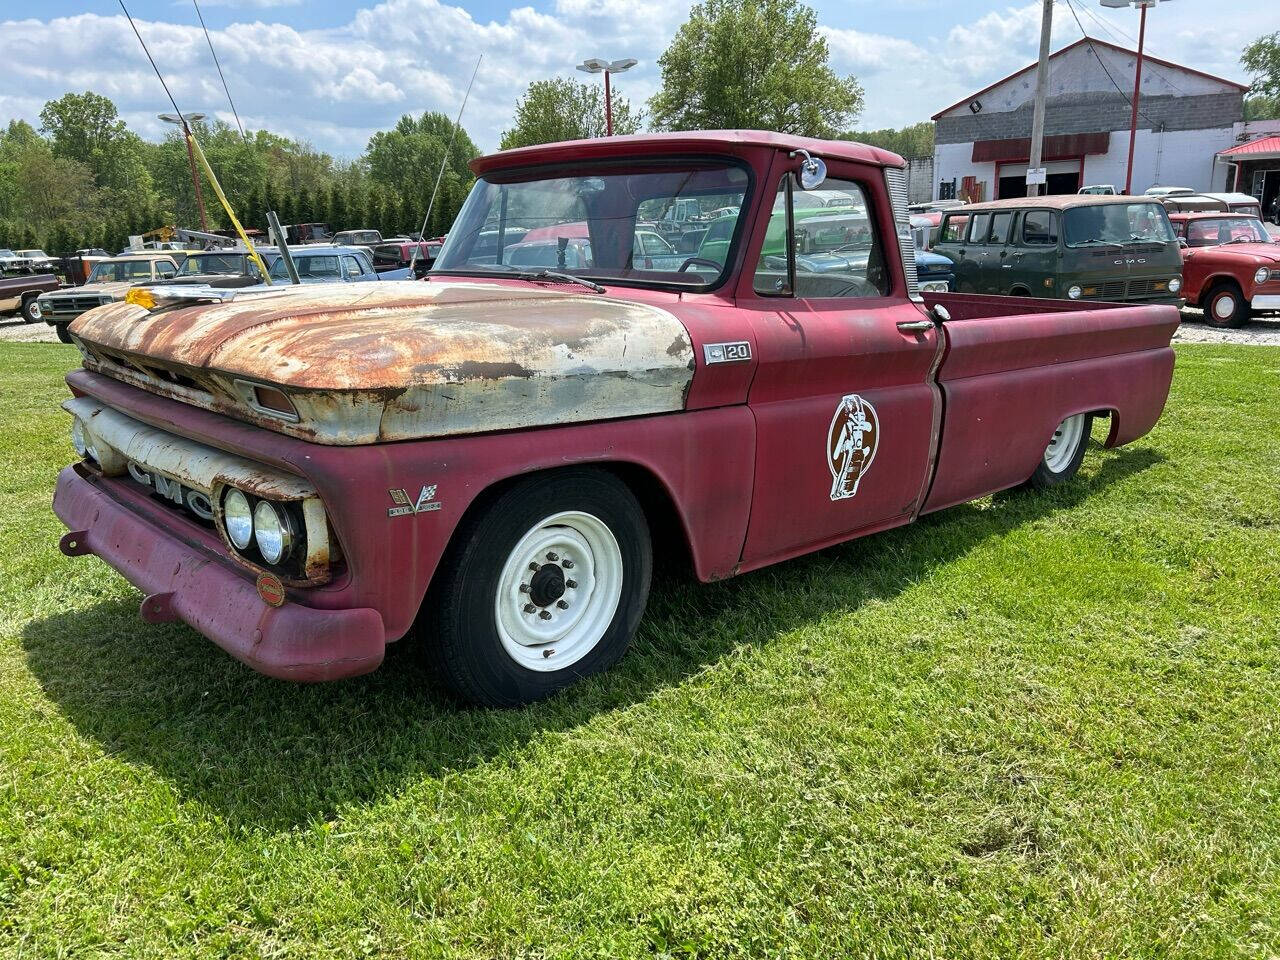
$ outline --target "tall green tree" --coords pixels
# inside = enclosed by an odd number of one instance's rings
[[[144,161],[147,146],[137,135],[129,131],[110,98],[88,91],[82,94],[69,93],[58,99],[46,103],[40,114],[42,129],[49,137],[55,158],[73,160],[89,169],[98,188],[106,194],[107,203],[118,203],[130,195],[151,194],[151,178]]]
[[[1252,77],[1251,94],[1245,101],[1245,120],[1252,120],[1280,118],[1280,32],[1274,32],[1259,38],[1244,49],[1241,62]]]
[[[453,132],[453,120],[439,112],[426,112],[418,117],[403,115],[392,130],[375,133],[368,143],[364,158],[371,180],[381,186],[395,190],[398,196],[423,184],[433,184]],[[479,154],[479,150],[464,129],[459,129],[446,165],[460,177],[470,178],[468,162]]]
[[[553,142],[601,137],[606,133],[603,87],[600,83],[583,83],[573,79],[556,77],[532,82],[516,105],[513,126],[502,134],[500,149],[507,149]],[[638,132],[643,119],[640,111],[633,109],[630,102],[614,89],[611,94],[613,129],[616,136]]]
[[[659,62],[663,86],[649,103],[653,124],[657,129],[757,128],[818,137],[833,137],[849,128],[862,109],[863,90],[854,77],[840,77],[830,68],[827,44],[818,32],[815,11],[796,0],[706,0],[696,5]]]
[[[934,152],[934,124],[929,120],[901,128],[888,128],[870,131],[856,131],[840,135],[840,139],[859,142],[891,151],[905,157],[931,156]]]

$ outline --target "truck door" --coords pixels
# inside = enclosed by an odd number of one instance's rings
[[[988,280],[987,286],[981,291],[996,294],[1007,294],[1010,289],[1010,275],[1014,267],[1014,261],[1009,258],[1017,251],[1009,245],[1011,224],[1014,218],[1014,212],[993,213],[987,237],[987,266],[986,273]]]
[[[742,568],[755,567],[864,532],[908,521],[920,504],[940,419],[940,394],[931,377],[940,351],[939,332],[908,296],[882,170],[833,162],[822,189],[848,192],[868,211],[870,235],[817,257],[806,257],[810,271],[796,269],[794,220],[787,229],[789,256],[761,257],[766,225],[757,223],[739,291],[738,306],[750,312],[759,363],[748,399],[757,424],[756,479]],[[792,204],[784,201],[771,215],[788,219]],[[778,188],[784,195],[795,188],[787,172]]]
[[[989,213],[974,214],[970,220],[967,238],[960,251],[963,277],[963,282],[959,283],[957,289],[961,292],[978,293],[987,291],[985,274],[986,260],[986,237],[989,230],[991,217]]]
[[[1011,263],[1007,286],[1010,291],[1025,295],[1042,297],[1055,295],[1053,282],[1056,271],[1058,244],[1058,216],[1051,210],[1034,209],[1025,211],[1014,223],[1009,246],[1010,254],[1007,262]],[[1045,284],[1046,279],[1051,281],[1049,285]]]

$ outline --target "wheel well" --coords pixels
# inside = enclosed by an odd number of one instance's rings
[[[1242,292],[1241,286],[1235,278],[1229,275],[1216,275],[1209,278],[1204,285],[1206,296],[1211,295],[1214,290],[1219,287],[1226,286],[1234,287],[1237,292]]]
[[[1010,292],[1010,296],[1031,296],[1031,292],[1027,287],[1019,285],[1012,288]]]

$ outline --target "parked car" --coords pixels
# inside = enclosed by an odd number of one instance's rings
[[[16,251],[6,248],[0,248],[0,272],[6,273],[25,272],[30,272],[31,264],[29,258],[20,256]]]
[[[1160,416],[1171,382],[1178,311],[1168,306],[1043,303],[914,291],[901,252],[908,220],[901,158],[857,143],[735,131],[610,138],[516,149],[471,161],[477,179],[427,282],[379,283],[354,291],[340,283],[174,311],[128,303],[99,307],[72,324],[84,364],[68,376],[75,462],[60,473],[52,507],[67,527],[62,553],[99,556],[142,590],[146,621],[184,620],[252,667],[278,677],[318,682],[376,669],[392,641],[415,643],[458,698],[506,707],[542,698],[621,659],[644,613],[654,559],[654,533],[670,534],[700,580],[715,581],[889,527],[1009,487],[1065,484],[1081,466],[1095,417],[1109,417],[1106,446],[1129,443],[1148,432]],[[717,198],[732,194],[741,210],[723,263],[645,278],[631,274],[631,225],[642,197]],[[801,273],[793,244],[783,244],[781,272],[762,267],[762,244],[777,222],[787,235],[796,227],[793,195],[814,184],[855,194],[872,216],[864,267],[845,273]],[[540,276],[492,260],[480,243],[512,210],[531,219],[594,217],[592,261],[577,278]]]
[[[1177,242],[1166,211],[1158,200],[1144,196],[1060,195],[990,201],[945,214],[933,250],[954,261],[957,291],[1085,300],[1180,303],[1182,265]]]
[[[329,224],[318,222],[314,223],[306,223],[292,224],[284,226],[287,242],[291,245],[303,245],[317,243],[329,243],[333,236],[333,232]]]
[[[26,262],[25,269],[37,272],[51,272],[57,268],[57,260],[47,254],[41,249],[35,249],[16,250],[17,257]]]
[[[916,264],[918,283],[922,293],[945,293],[955,289],[954,276],[954,263],[948,258],[928,250],[916,250]]]
[[[383,242],[383,238],[379,230],[369,229],[341,231],[335,234],[330,242],[336,246],[372,246]]]
[[[431,268],[443,245],[442,241],[406,241],[384,242],[374,247],[372,253],[374,269],[380,273],[408,270],[412,262],[415,274],[420,277]]]
[[[139,283],[160,281],[175,276],[179,265],[176,257],[169,253],[137,253],[96,262],[84,286],[65,289],[40,295],[34,307],[38,317],[55,328],[59,339],[66,343],[72,342],[68,332],[68,325],[85,312],[99,306],[123,300],[129,289]]]
[[[41,293],[56,290],[62,285],[55,274],[43,274],[0,276],[0,315],[18,312],[24,323],[36,322],[40,317],[36,302]]]
[[[1280,250],[1256,216],[1241,214],[1202,212],[1169,215],[1182,244],[1184,295],[1190,305],[1203,308],[1205,322],[1216,327],[1240,327],[1256,312],[1280,310]]]
[[[1261,203],[1259,199],[1249,194],[1235,192],[1217,193],[1206,192],[1203,196],[1225,203],[1225,209],[1230,212],[1250,214],[1261,219],[1262,215]]]
[[[174,276],[161,282],[176,285],[195,285],[219,288],[238,288],[263,283],[263,275],[246,248],[192,252],[184,260]],[[275,247],[257,247],[256,250],[269,271],[280,255]]]
[[[304,246],[290,252],[301,283],[341,283],[378,281],[381,276],[375,271],[373,262],[363,247],[308,247]],[[283,257],[278,257],[268,271],[273,284],[291,282]],[[407,268],[395,270],[395,275],[387,279],[407,279],[409,275]]]

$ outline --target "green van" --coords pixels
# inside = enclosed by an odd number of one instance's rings
[[[1179,244],[1163,205],[1155,198],[1115,195],[1058,195],[993,201],[946,212],[932,250],[953,260],[958,292],[1070,299],[1180,304],[1182,262]]]

